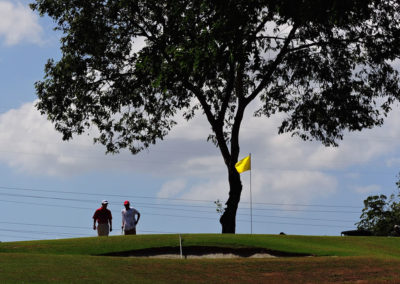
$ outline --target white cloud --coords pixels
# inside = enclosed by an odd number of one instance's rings
[[[394,157],[396,158],[391,158],[387,159],[386,164],[388,167],[392,167],[397,166],[397,168],[400,164],[400,157]]]
[[[74,153],[73,150],[78,145],[85,147],[91,144],[90,140],[79,138],[71,143],[61,141],[61,135],[55,131],[52,124],[34,108],[33,103],[26,103],[18,109],[11,110],[5,113],[0,116],[0,131],[2,135],[0,139],[0,148],[2,152],[0,159],[19,170],[33,174],[60,175],[66,175],[79,172],[81,169],[76,165],[81,163],[81,167],[89,166],[87,161],[80,158],[79,153]]]
[[[278,172],[276,173],[272,172],[262,176],[258,180],[254,192],[256,199],[262,202],[281,202],[290,204],[291,203],[307,203],[314,199],[317,199],[321,197],[326,197],[336,192],[337,183],[336,179],[326,174],[315,171],[289,171],[287,172]]]
[[[368,194],[380,192],[382,188],[378,185],[374,184],[373,185],[363,186],[356,186],[352,189],[356,192],[362,194]]]
[[[198,141],[188,141],[176,138],[172,135],[149,150],[134,156],[127,151],[123,151],[117,155],[105,155],[105,148],[101,145],[93,145],[92,135],[83,135],[74,137],[71,141],[62,141],[62,135],[54,130],[54,126],[43,116],[37,111],[33,102],[22,105],[19,109],[10,110],[0,115],[0,130],[2,134],[0,138],[0,161],[6,163],[19,171],[33,175],[68,176],[88,172],[101,170],[108,171],[132,171],[161,176],[186,176],[191,174],[199,176],[206,176],[220,172],[224,172],[222,161],[215,147],[204,140]]]
[[[226,200],[228,193],[228,178],[226,169],[218,149],[213,144],[205,142],[209,132],[208,122],[202,116],[188,123],[182,118],[177,118],[179,125],[167,138],[143,153],[134,156],[126,152],[116,155],[104,156],[104,146],[93,145],[91,137],[87,135],[78,136],[69,142],[62,142],[60,134],[55,131],[52,124],[34,108],[33,103],[27,103],[19,108],[0,115],[0,141],[1,161],[20,171],[35,175],[70,176],[92,171],[122,171],[148,174],[164,178],[168,177],[167,183],[160,189],[159,196],[171,196],[183,198],[215,200]],[[398,157],[392,155],[400,136],[400,131],[396,131],[400,122],[400,112],[393,112],[384,127],[348,135],[338,148],[325,148],[317,142],[305,142],[289,135],[277,135],[277,126],[280,120],[279,115],[268,119],[252,118],[249,114],[245,117],[241,139],[241,158],[252,152],[252,182],[254,199],[263,202],[291,203],[310,202],[315,199],[328,197],[336,192],[339,182],[329,170],[343,171],[352,166],[363,165],[376,159],[389,158],[394,160]],[[242,174],[244,189],[242,200],[248,200],[248,196],[245,192],[248,188],[247,174]],[[188,183],[190,179],[196,179],[196,184]]]
[[[167,198],[176,196],[178,194],[184,190],[186,185],[186,181],[183,179],[178,179],[176,180],[172,180],[165,183],[161,188],[157,195],[160,198]]]
[[[217,201],[217,199],[222,201],[227,199],[229,190],[227,177],[221,177],[217,178],[210,179],[208,182],[204,182],[200,184],[196,185],[192,187],[181,196],[182,198],[187,199],[200,200],[204,200]]]
[[[189,174],[194,175],[200,175],[204,176],[211,175],[214,173],[218,173],[221,172],[221,169],[225,170],[225,166],[220,155],[210,156],[199,155],[201,157],[194,157],[188,160],[183,164],[184,168],[186,168]]]
[[[336,192],[337,188],[337,182],[335,178],[319,172],[302,171],[298,172],[276,172],[272,171],[268,173],[264,173],[253,169],[251,182],[252,190],[252,198],[253,202],[263,203],[298,204],[306,204],[315,199],[328,197]],[[194,186],[185,191],[180,197],[185,199],[204,200],[216,201],[218,199],[224,203],[228,199],[229,187],[227,176],[218,176],[208,181]],[[250,200],[250,183],[248,175],[242,173],[242,179],[243,189],[241,197],[241,202],[242,206],[247,207]]]
[[[0,38],[4,38],[5,45],[13,45],[17,44],[22,41],[25,41],[33,43],[38,44],[42,43],[42,35],[43,31],[41,27],[38,22],[38,16],[33,13],[30,8],[19,3],[14,5],[14,4],[8,1],[0,1]]]

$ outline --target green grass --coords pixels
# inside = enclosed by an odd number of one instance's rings
[[[317,256],[379,256],[400,258],[400,238],[374,237],[336,237],[302,236],[260,235],[239,235],[205,234],[190,234],[186,235],[182,235],[183,242],[183,246],[213,246],[232,247],[236,248],[243,247],[257,247],[289,253],[294,253],[309,254]],[[164,247],[179,246],[179,239],[178,235],[138,235],[136,236],[121,236],[67,239],[19,242],[0,243],[0,253],[6,253],[10,252],[17,253],[62,254],[81,255],[99,255],[113,252],[117,252],[156,247]]]
[[[212,259],[192,260],[140,259],[134,258],[55,255],[11,253],[4,257],[0,257],[0,283],[220,283],[341,283],[345,282],[354,283],[359,280],[364,280],[360,283],[380,283],[380,281],[390,280],[394,283],[399,283],[400,277],[400,260],[395,260],[378,258],[356,257],[334,258],[330,257],[308,258],[251,259]]]
[[[101,254],[147,248],[179,246],[179,235],[152,235],[122,236],[19,242],[0,243],[0,283],[113,283],[117,282],[162,283],[212,283],[221,282],[244,283],[248,282],[259,283],[326,283],[343,282],[354,283],[360,280],[370,283],[400,282],[400,238],[372,237],[327,237],[305,236],[252,235],[191,234],[182,236],[184,246],[218,246],[239,248],[240,247],[259,247],[289,253],[311,254],[317,257],[304,257],[265,259],[171,259],[155,259],[97,256]]]

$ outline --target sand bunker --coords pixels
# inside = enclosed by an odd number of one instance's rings
[[[168,247],[152,248],[128,251],[118,252],[103,254],[103,256],[135,257],[178,259],[183,258],[188,259],[211,258],[264,258],[287,257],[292,257],[311,256],[306,254],[299,254],[282,252],[264,249],[265,248],[237,248],[221,247],[199,246],[182,247],[182,256],[179,247]]]

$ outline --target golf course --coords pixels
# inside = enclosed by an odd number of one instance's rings
[[[134,283],[252,283],[400,283],[400,238],[376,237],[338,237],[274,235],[192,234],[172,235],[139,235],[49,240],[0,243],[0,283],[119,283],[123,282]]]

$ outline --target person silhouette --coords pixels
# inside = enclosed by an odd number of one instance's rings
[[[96,210],[93,216],[94,223],[93,224],[93,230],[97,230],[98,236],[107,236],[110,234],[108,233],[112,231],[112,216],[111,212],[108,208],[107,210],[108,203],[107,199],[102,201],[102,206]],[[96,221],[97,223],[97,228],[96,225]]]
[[[124,232],[125,235],[136,235],[136,226],[138,223],[141,215],[140,214],[135,208],[130,207],[130,203],[127,199],[124,203],[124,207],[125,207],[122,211],[122,227],[121,227]]]

